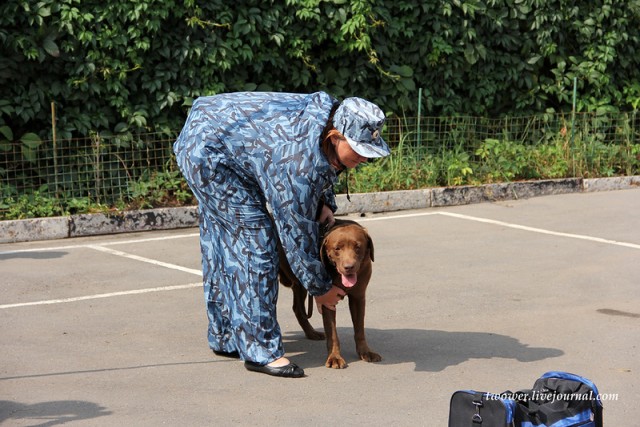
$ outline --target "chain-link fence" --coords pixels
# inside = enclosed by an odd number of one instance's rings
[[[389,181],[392,187],[401,182],[412,188],[537,179],[633,175],[640,172],[640,118],[635,112],[625,113],[608,113],[546,114],[522,117],[491,118],[477,117],[432,117],[390,118],[386,127],[385,136],[395,148],[393,155],[412,160],[403,162],[390,158],[388,163],[394,163],[378,177],[379,181]],[[352,191],[368,191],[374,188],[389,190],[388,186],[352,185]],[[396,180],[387,180],[389,173],[399,175]]]
[[[388,120],[383,135],[392,148],[392,158],[408,156],[418,160],[422,165],[429,164],[432,170],[425,181],[414,183],[413,187],[466,184],[483,182],[570,176],[605,176],[638,174],[640,169],[640,119],[635,112],[610,114],[549,114],[527,117],[493,119],[474,117],[395,117]],[[137,199],[145,200],[151,186],[175,185],[180,176],[172,154],[172,145],[176,135],[154,134],[119,136],[104,136],[96,134],[88,138],[31,143],[17,142],[2,145],[0,152],[0,217],[22,198],[31,198],[31,203],[38,203],[34,197],[55,199],[67,203],[76,200],[86,200],[107,206],[124,206]],[[182,199],[188,199],[188,189],[182,185]]]
[[[163,134],[150,134],[115,136],[103,136],[96,134],[88,138],[42,141],[36,147],[18,142],[11,145],[11,149],[0,153],[0,185],[4,202],[0,210],[9,208],[7,201],[26,195],[67,200],[78,199],[88,199],[94,203],[112,205],[135,198],[140,186],[155,174],[177,170],[171,151],[174,137]]]
[[[402,141],[412,147],[423,149],[430,153],[453,151],[462,151],[476,157],[478,152],[489,139],[529,147],[541,145],[560,145],[570,152],[586,154],[588,159],[595,159],[598,151],[611,146],[630,148],[640,143],[640,116],[635,112],[629,113],[608,113],[546,114],[533,116],[496,118],[470,117],[447,117],[393,118],[389,120],[386,129],[387,138],[396,145]],[[580,173],[577,163],[573,172]],[[619,170],[615,173],[625,173]]]

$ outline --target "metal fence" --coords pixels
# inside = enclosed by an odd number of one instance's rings
[[[554,143],[592,145],[598,142],[607,145],[630,145],[640,143],[640,118],[636,112],[599,114],[591,113],[564,114],[556,113],[531,116],[494,118],[458,116],[454,117],[390,118],[386,124],[386,137],[396,144],[404,139],[406,143],[414,147],[421,147],[433,152],[461,147],[470,154],[488,139],[516,142],[526,146]]]
[[[392,148],[392,156],[415,155],[440,160],[435,163],[442,177],[426,184],[441,185],[466,183],[449,179],[452,166],[446,162],[447,156],[464,158],[471,170],[482,170],[488,162],[502,160],[506,163],[513,160],[506,156],[508,147],[555,147],[564,149],[568,156],[569,165],[566,174],[572,176],[590,175],[596,166],[607,175],[636,174],[640,163],[640,118],[633,112],[610,114],[547,114],[528,117],[516,117],[498,119],[475,117],[395,117],[387,121],[384,136]],[[36,148],[17,141],[0,151],[0,215],[22,196],[36,194],[40,197],[54,198],[64,201],[81,198],[108,205],[124,203],[144,193],[140,188],[157,174],[179,175],[172,152],[172,145],[176,135],[150,134],[119,136],[104,136],[97,134],[87,138],[41,142]],[[503,174],[505,179],[522,177]]]
[[[429,117],[393,118],[388,121],[385,136],[394,145],[396,154],[419,160],[420,164],[408,162],[411,166],[422,168],[423,172],[417,180],[408,176],[402,179],[412,182],[412,186],[441,186],[530,179],[630,175],[640,173],[640,118],[636,111],[625,113],[587,113],[563,114],[559,113],[520,117],[489,118],[483,117]]]
[[[172,154],[173,137],[163,134],[147,134],[104,137],[98,134],[85,138],[51,141],[44,141],[35,149],[16,142],[11,146],[11,150],[0,153],[0,184],[4,198],[36,193],[41,196],[67,199],[78,198],[88,198],[97,203],[110,204],[130,198],[135,189],[135,184],[147,179],[157,172],[177,169]]]

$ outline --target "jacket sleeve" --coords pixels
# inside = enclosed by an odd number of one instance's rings
[[[268,164],[266,174],[261,174],[263,179],[262,185],[267,201],[271,207],[272,213],[282,246],[294,274],[312,296],[324,295],[331,287],[332,281],[320,259],[320,226],[316,220],[319,203],[322,201],[335,211],[335,196],[333,190],[336,174],[321,151],[320,136],[325,126],[334,100],[324,93],[317,93],[305,99],[305,104],[292,121],[293,125],[288,132],[281,132],[278,143],[270,144],[273,148]]]
[[[322,195],[322,185],[318,191],[318,179],[323,180],[319,173],[304,161],[291,163],[285,168],[289,170],[282,180],[276,179],[269,185],[270,189],[266,193],[284,252],[294,274],[311,295],[316,296],[325,294],[331,287],[332,281],[320,259],[320,228],[316,219],[317,207]]]
[[[292,270],[300,282],[312,296],[324,295],[331,287],[331,279],[320,260],[318,239],[319,235],[319,226],[317,222],[306,218],[293,211],[287,209],[279,211],[277,215],[281,217],[280,226],[278,226],[280,239]]]
[[[330,187],[326,189],[323,194],[323,203],[327,206],[335,213],[337,210],[337,205],[335,199],[335,194],[333,186],[328,186]]]

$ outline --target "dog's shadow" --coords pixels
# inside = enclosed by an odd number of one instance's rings
[[[439,372],[450,366],[458,365],[471,359],[490,359],[495,357],[513,359],[522,362],[532,362],[561,356],[565,353],[559,349],[529,346],[512,337],[498,334],[482,332],[459,332],[413,329],[375,329],[367,328],[367,340],[372,350],[380,353],[383,359],[380,364],[397,364],[414,362],[416,371]],[[325,342],[307,340],[302,333],[294,332],[285,335],[285,348],[287,352],[299,352],[298,360],[306,366],[323,365],[327,355]],[[341,352],[348,364],[359,360],[355,350],[352,328],[342,327],[337,329],[341,344]]]

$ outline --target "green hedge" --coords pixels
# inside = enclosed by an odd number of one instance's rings
[[[243,90],[266,90],[308,92],[323,89],[339,97],[354,95],[364,96],[382,105],[390,113],[415,115],[418,103],[418,88],[423,88],[422,113],[430,116],[464,114],[495,116],[571,109],[572,79],[577,78],[579,110],[612,109],[635,109],[640,102],[640,0],[600,0],[577,2],[562,0],[348,0],[209,0],[205,1],[145,0],[4,0],[0,6],[0,156],[12,144],[21,144],[26,154],[38,148],[39,138],[51,139],[51,102],[56,102],[58,138],[145,131],[164,132],[180,129],[192,99],[201,95]]]

